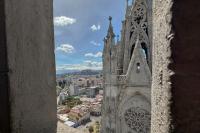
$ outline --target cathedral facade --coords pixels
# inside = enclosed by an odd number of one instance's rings
[[[122,23],[121,37],[120,41],[115,42],[115,35],[113,31],[112,21],[112,17],[108,17],[110,22],[107,35],[104,39],[103,62],[104,89],[104,99],[102,109],[102,124],[101,133],[150,133],[151,109],[151,67],[152,57],[151,50],[152,52],[151,33],[151,11],[151,0],[135,0],[129,5],[127,0],[127,3],[125,19]]]

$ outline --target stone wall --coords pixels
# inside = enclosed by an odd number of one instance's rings
[[[0,18],[5,13],[6,19],[0,22],[0,27],[1,43],[0,61],[1,65],[0,70],[4,72],[5,81],[3,81],[1,77],[0,85],[0,89],[5,95],[9,86],[9,96],[10,104],[11,129],[13,133],[56,133],[56,105],[55,62],[54,51],[53,28],[53,0],[0,0],[0,10],[3,10],[2,3],[5,7],[4,13],[0,12]],[[3,30],[3,21],[6,24],[6,29],[3,34]],[[8,76],[8,83],[6,80],[6,73]],[[2,64],[6,66],[2,69]],[[5,37],[5,41],[2,37]],[[6,67],[7,64],[8,70]]]
[[[9,132],[10,129],[9,124],[10,126],[9,113],[8,90],[8,77],[7,73],[8,69],[7,64],[7,56],[6,47],[5,24],[5,18],[4,5],[4,1],[1,0],[0,3],[0,133],[5,132]]]
[[[170,132],[185,133],[200,133],[200,89],[200,83],[199,85],[200,77],[200,51],[200,36],[199,38],[200,32],[200,9],[200,1],[196,0],[191,1],[187,0],[166,0],[162,1],[158,0],[154,0],[153,7],[153,73],[152,96],[152,133],[166,133]]]

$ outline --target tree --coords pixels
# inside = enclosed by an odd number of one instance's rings
[[[100,133],[100,125],[99,121],[96,121],[95,126],[96,124],[96,133]]]
[[[89,130],[89,133],[93,133],[94,131],[93,127],[91,125],[88,130]]]

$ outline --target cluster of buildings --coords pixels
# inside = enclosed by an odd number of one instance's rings
[[[103,86],[103,80],[102,75],[72,75],[74,76],[59,78],[57,78],[57,86],[63,88],[61,89],[65,89],[68,93],[68,95],[72,96],[76,96],[87,95],[89,97],[93,97],[93,98],[98,94],[99,90],[102,90]]]
[[[103,79],[102,75],[69,75],[71,76],[57,78],[57,97],[58,95],[57,102],[58,100],[57,114],[58,120],[70,127],[72,127],[76,128],[82,125],[86,125],[89,122],[91,122],[91,116],[98,117],[102,116],[101,115],[101,107],[103,99],[103,88],[102,83],[103,85]],[[75,103],[73,107],[69,107],[72,105],[67,105],[66,102],[70,97],[73,101],[70,103]],[[80,101],[80,103],[76,105],[76,101]]]
[[[65,101],[68,96],[85,96],[91,98],[95,98],[96,95],[100,93],[101,94],[102,94],[103,88],[103,80],[102,75],[70,75],[72,76],[64,77],[57,78],[57,90],[56,88],[58,98],[58,102],[57,102],[59,105],[63,103],[63,101]]]
[[[102,77],[92,76],[89,77],[82,77],[73,79],[72,82],[69,87],[69,95],[73,96],[74,95],[79,95],[77,96],[83,95],[87,95],[88,97],[92,97],[94,98],[99,91],[100,90],[104,87],[102,85],[103,81]]]
[[[87,123],[91,121],[91,116],[95,116],[97,117],[101,116],[101,106],[103,98],[103,95],[99,94],[94,98],[82,97],[81,96],[80,101],[83,103],[72,108],[71,109],[65,106],[62,106],[58,107],[58,114],[57,112],[58,120],[59,120],[68,126],[76,128]]]

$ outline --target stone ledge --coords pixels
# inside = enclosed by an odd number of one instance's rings
[[[58,121],[57,124],[57,133],[83,133],[77,129],[76,129],[69,127]]]

